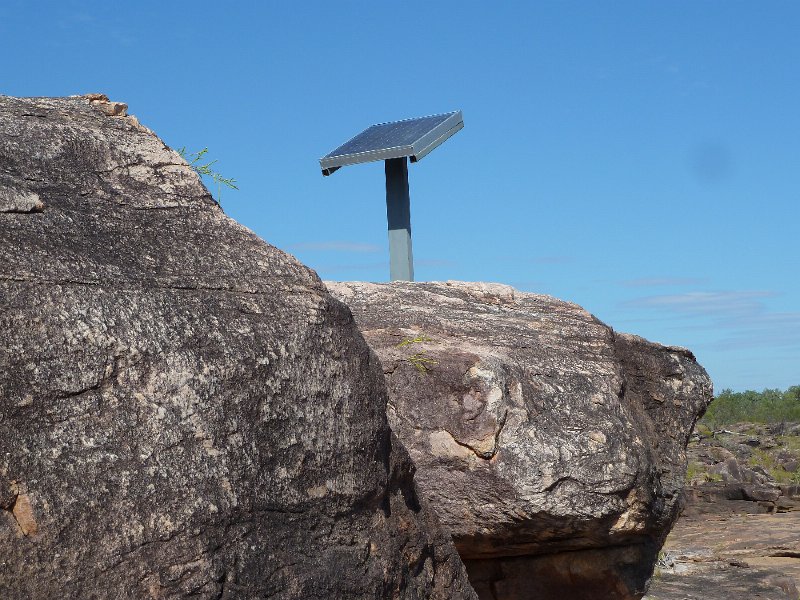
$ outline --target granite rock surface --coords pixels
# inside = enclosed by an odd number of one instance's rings
[[[800,512],[794,511],[784,513],[760,514],[728,512],[723,501],[722,511],[714,509],[682,515],[668,537],[657,568],[657,574],[646,596],[646,600],[730,600],[749,599],[770,600],[795,600],[799,597],[800,577]]]
[[[710,378],[687,349],[658,345],[634,336],[617,333],[578,306],[546,296],[524,293],[504,285],[458,282],[369,284],[327,283],[332,293],[350,307],[363,334],[381,360],[389,389],[389,422],[414,459],[419,487],[451,532],[480,598],[488,600],[641,598],[665,537],[677,517],[686,470],[686,445],[694,424],[713,397]]]
[[[185,161],[127,112],[127,106],[95,95],[60,99],[0,98],[0,598],[341,598],[470,598],[475,597],[450,539],[415,492],[412,462],[387,425],[385,384],[380,365],[360,335],[347,308],[330,296],[315,273],[225,216]]]

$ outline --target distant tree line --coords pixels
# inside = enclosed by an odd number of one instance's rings
[[[761,392],[752,391],[736,392],[726,389],[719,393],[709,407],[701,422],[713,429],[738,422],[769,423],[792,422],[800,422],[800,386],[793,386],[784,391],[777,389],[766,389]]]

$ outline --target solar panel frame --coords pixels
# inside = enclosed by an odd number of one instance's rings
[[[411,162],[416,162],[425,156],[458,131],[463,128],[463,116],[460,110],[454,112],[378,124],[369,127],[319,160],[323,175],[329,175],[342,166],[396,158],[410,157]],[[354,152],[345,150],[348,146],[357,145],[358,138],[363,137],[367,138],[370,131],[376,128],[405,123],[411,124],[426,119],[430,119],[435,117],[445,117],[441,121],[424,133],[409,143],[395,145],[386,145]]]

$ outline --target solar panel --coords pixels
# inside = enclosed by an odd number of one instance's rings
[[[419,160],[458,131],[463,127],[463,117],[461,111],[372,125],[319,160],[323,175],[329,175],[342,166],[387,159],[409,157],[412,163]]]

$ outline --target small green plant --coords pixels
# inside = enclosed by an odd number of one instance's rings
[[[705,438],[712,437],[713,432],[706,424],[702,423],[697,423],[695,431],[702,437]]]
[[[704,469],[698,462],[690,461],[687,466],[686,475],[686,483],[689,483],[693,480],[697,478],[704,473]]]
[[[411,354],[404,359],[417,369],[420,373],[427,373],[432,368],[430,367],[438,362],[426,356],[426,351],[424,349]],[[413,338],[408,338],[399,343],[397,347],[401,348],[408,347],[416,344],[433,341],[432,339],[424,335],[420,335]]]
[[[796,435],[783,435],[776,437],[776,441],[788,450],[794,454],[800,459],[800,436]]]
[[[797,469],[789,478],[789,484],[796,486],[800,486],[800,469]]]
[[[399,343],[397,347],[404,347],[419,343],[429,342],[433,342],[433,340],[423,334],[420,335],[413,338],[408,338]]]
[[[706,466],[698,462],[690,461],[687,466],[686,476],[685,480],[686,484],[690,484],[694,481],[705,482],[719,482],[723,481],[723,477],[719,474],[713,473],[709,473],[706,468]]]
[[[237,190],[239,189],[234,178],[228,178],[224,177],[211,167],[217,162],[217,159],[206,163],[204,158],[208,152],[208,148],[204,148],[197,152],[187,152],[186,148],[183,147],[177,150],[178,154],[188,163],[190,168],[198,174],[201,178],[206,177],[210,177],[217,188],[217,194],[216,199],[217,203],[221,205],[221,190],[222,186]]]
[[[420,373],[426,373],[430,370],[431,366],[436,364],[438,362],[425,356],[425,351],[420,351],[422,352],[414,353],[405,359],[416,368]]]

